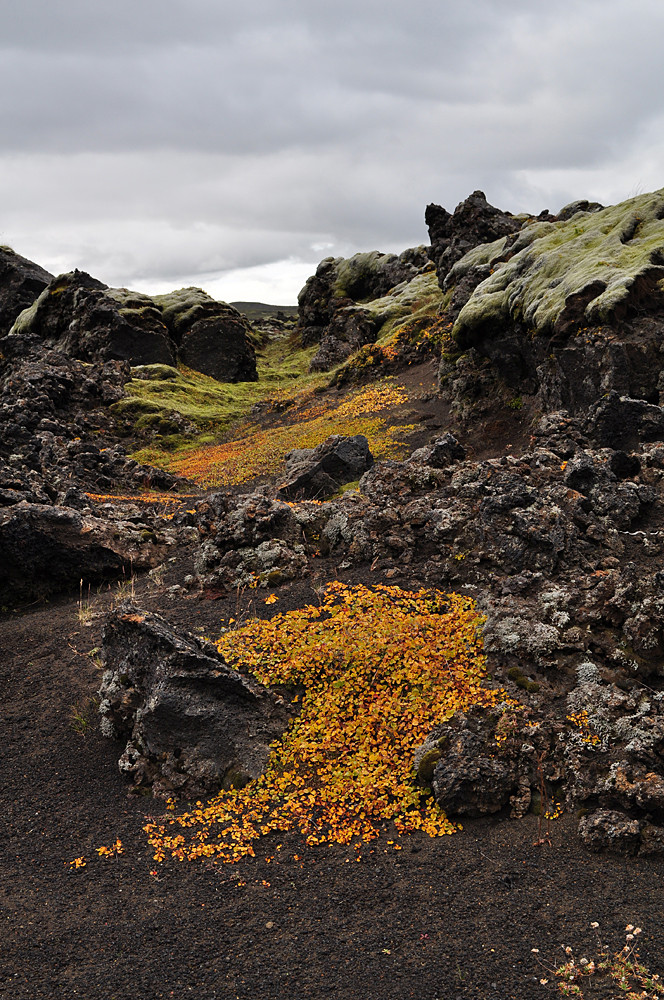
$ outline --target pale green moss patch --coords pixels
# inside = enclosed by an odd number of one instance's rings
[[[520,322],[537,332],[552,331],[576,320],[590,325],[605,322],[635,294],[640,285],[655,288],[664,276],[664,188],[651,194],[641,195],[597,212],[580,212],[563,222],[537,222],[525,227],[514,242],[496,256],[499,241],[474,250],[455,266],[449,279],[460,278],[474,263],[490,263],[494,270],[475,290],[458,317],[454,327],[454,335],[461,346],[466,346],[514,322]]]
[[[135,377],[126,384],[124,397],[111,407],[114,414],[139,430],[152,427],[170,436],[161,442],[157,440],[150,448],[141,452],[142,460],[149,460],[154,464],[161,464],[173,450],[191,444],[191,438],[171,435],[172,415],[179,414],[199,430],[196,440],[198,444],[217,442],[233,423],[249,416],[254,405],[269,402],[280,407],[301,393],[315,390],[329,382],[329,374],[309,373],[309,365],[317,346],[302,349],[281,338],[270,342],[258,358],[259,382],[226,384],[190,369],[159,364],[141,366],[131,370]]]
[[[414,319],[437,315],[443,305],[445,295],[441,290],[434,269],[415,276],[410,282],[404,282],[396,286],[384,297],[375,299],[363,306],[375,317],[378,325],[377,342],[383,341],[396,333],[403,324]]]

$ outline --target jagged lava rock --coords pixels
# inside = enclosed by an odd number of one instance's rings
[[[105,521],[95,517],[83,515],[69,508],[22,501],[0,511],[0,603],[13,604],[18,599],[45,596],[64,587],[78,585],[80,580],[96,582],[117,577],[125,569],[128,574],[133,570],[147,569],[162,561],[166,551],[151,532],[146,540],[142,528],[133,524]]]
[[[128,458],[118,441],[115,427],[108,408],[122,398],[125,384],[131,376],[127,362],[83,363],[57,350],[48,350],[35,336],[12,334],[3,339],[0,365],[0,506],[24,500],[47,504],[59,500],[75,487],[98,493],[151,486],[170,490],[178,484],[177,478],[164,471],[144,466]]]
[[[9,333],[17,335],[34,334],[46,344],[82,361],[124,360],[134,366],[158,364],[174,365],[177,360],[220,381],[234,382],[257,380],[255,355],[249,339],[251,331],[247,321],[232,307],[214,300],[200,289],[188,288],[164,295],[152,297],[123,288],[111,288],[84,272],[76,270],[53,279],[31,306],[20,314]]]
[[[463,460],[466,456],[466,450],[452,433],[447,432],[432,443],[414,451],[408,460],[412,462],[420,462],[433,468],[442,469],[446,468],[458,460]]]
[[[522,787],[524,801],[520,813],[526,812],[530,802],[530,788],[534,766],[534,748],[520,752],[498,753],[495,739],[496,727],[500,718],[499,713],[476,709],[467,713],[458,712],[450,722],[435,729],[416,756],[416,766],[421,780],[431,784],[437,802],[449,815],[474,817],[497,812],[520,799],[518,793]]]
[[[277,496],[281,499],[303,498],[316,499],[331,495],[338,490],[340,486],[356,481],[372,466],[374,461],[370,451],[367,438],[363,435],[348,436],[332,435],[315,448],[294,450],[287,455],[284,481],[279,486]]]
[[[149,298],[138,293],[114,294],[108,286],[82,271],[76,270],[57,277],[44,289],[34,303],[18,317],[11,332],[18,334],[33,333],[48,346],[54,347],[80,360],[89,361],[125,360],[132,364],[173,363],[175,359],[168,333],[159,312]],[[127,307],[123,315],[122,305]]]
[[[445,278],[454,264],[476,246],[489,243],[519,231],[525,219],[502,211],[489,204],[484,193],[478,189],[457,206],[453,214],[436,204],[428,204],[425,214],[425,222],[429,231],[432,258],[435,262],[440,284],[444,286]]]
[[[38,265],[16,253],[8,247],[0,247],[0,338],[7,334],[18,316],[23,310],[29,307],[54,277],[50,273]]]
[[[102,635],[102,658],[106,668],[99,694],[102,734],[127,741],[118,765],[137,787],[150,786],[155,794],[167,797],[173,793],[189,799],[212,794],[222,787],[239,787],[263,773],[267,763],[270,743],[283,733],[294,713],[282,697],[259,684],[256,680],[229,667],[212,644],[185,632],[176,632],[163,618],[146,612],[127,602],[108,615]]]

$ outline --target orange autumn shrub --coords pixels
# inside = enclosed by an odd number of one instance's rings
[[[308,404],[304,411],[289,415],[287,422],[265,429],[250,425],[244,427],[241,437],[222,444],[189,449],[170,457],[162,464],[172,472],[183,476],[206,487],[217,487],[241,484],[257,477],[274,474],[283,464],[286,454],[295,448],[314,448],[332,434],[364,434],[368,439],[370,448],[376,457],[396,457],[403,448],[397,437],[415,429],[413,425],[393,426],[376,414],[408,402],[406,390],[390,382],[384,382],[357,393],[337,406],[321,403]]]
[[[328,585],[322,604],[256,621],[222,635],[217,647],[231,665],[248,667],[264,685],[287,685],[303,691],[300,714],[273,748],[265,775],[241,789],[224,791],[192,811],[146,827],[156,860],[214,858],[230,863],[253,853],[256,839],[272,832],[298,831],[310,845],[328,842],[359,845],[376,837],[385,824],[391,821],[401,833],[419,829],[434,837],[456,831],[428,793],[417,787],[413,764],[415,748],[423,743],[433,726],[474,704],[491,705],[505,699],[504,692],[485,687],[485,661],[478,630],[482,620],[471,598],[434,591],[409,592],[395,587],[348,587],[336,581]]]

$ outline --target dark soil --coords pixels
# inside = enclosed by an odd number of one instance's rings
[[[502,817],[467,823],[462,833],[439,839],[385,835],[360,853],[342,847],[307,849],[295,835],[258,843],[256,859],[216,867],[206,863],[154,864],[142,828],[147,815],[164,811],[162,802],[127,795],[128,787],[116,766],[121,747],[99,736],[92,704],[101,677],[90,654],[99,643],[103,612],[119,597],[117,589],[93,596],[80,621],[78,595],[12,613],[0,621],[3,743],[1,778],[5,826],[0,863],[4,931],[0,951],[0,995],[17,1000],[84,997],[88,1000],[151,1000],[168,997],[328,1000],[431,1000],[529,998],[556,994],[555,986],[538,984],[544,974],[531,950],[550,962],[562,959],[561,945],[573,945],[578,956],[589,953],[593,940],[589,922],[600,921],[605,940],[619,949],[627,922],[644,927],[642,956],[656,972],[664,941],[660,879],[664,876],[664,858],[618,858],[588,854],[577,842],[575,817],[565,816],[551,823],[551,845],[535,846],[539,822],[532,816],[517,822]],[[214,635],[222,616],[237,615],[237,597],[169,599],[164,588],[182,578],[183,568],[175,564],[160,588],[138,580],[135,601],[200,634]],[[280,589],[280,612],[311,600],[310,584]],[[99,858],[95,849],[121,838],[125,854],[111,861]],[[83,733],[74,732],[72,706],[89,721]],[[87,866],[73,870],[70,861],[84,856]],[[588,991],[587,996],[613,997],[617,992]]]

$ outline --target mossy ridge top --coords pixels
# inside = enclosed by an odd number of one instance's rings
[[[375,318],[377,326],[377,342],[381,341],[396,330],[402,323],[417,316],[436,315],[445,297],[439,286],[433,264],[431,269],[413,277],[410,281],[405,281],[396,286],[386,295],[366,303],[358,307],[367,311]]]
[[[476,248],[459,261],[451,273],[458,279],[472,266],[488,262],[495,268],[492,274],[479,284],[457,318],[453,334],[462,347],[480,340],[492,326],[504,326],[511,321],[521,321],[538,332],[552,330],[563,321],[572,297],[589,297],[582,314],[587,323],[605,322],[620,303],[628,298],[637,278],[648,275],[664,278],[664,267],[660,268],[660,258],[664,265],[664,188],[652,193],[637,196],[617,205],[593,212],[578,212],[568,220],[552,223],[539,221],[525,227],[511,244],[509,239],[501,251],[499,241]]]

